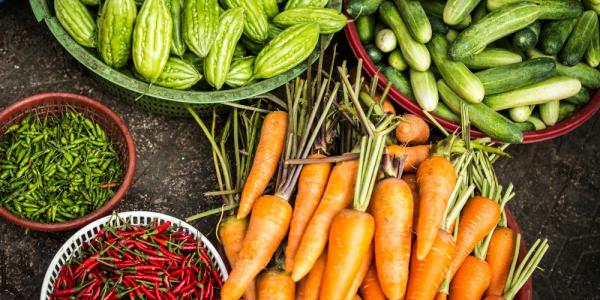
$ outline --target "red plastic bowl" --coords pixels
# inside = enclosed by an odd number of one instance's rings
[[[66,231],[82,227],[87,224],[111,212],[122,199],[131,185],[134,177],[136,166],[136,153],[133,139],[126,126],[120,118],[108,108],[102,104],[87,97],[75,94],[63,93],[43,93],[19,100],[4,109],[0,113],[0,139],[5,130],[10,126],[18,122],[28,114],[44,115],[49,114],[61,114],[67,106],[81,113],[99,124],[105,131],[119,155],[123,172],[123,180],[119,188],[111,199],[98,209],[80,218],[61,223],[45,223],[35,222],[15,215],[0,206],[0,216],[13,223],[32,230],[49,232]]]
[[[586,105],[569,117],[553,126],[543,130],[526,132],[525,131],[523,143],[533,143],[551,139],[564,135],[570,132],[581,125],[595,114],[600,108],[600,93],[596,92],[590,101]],[[363,46],[358,36],[356,25],[351,21],[345,28],[345,33],[348,41],[356,57],[363,59],[363,70],[371,77],[378,73],[378,69],[368,55]],[[418,104],[412,101],[394,87],[392,87],[389,92],[390,98],[411,113],[418,115],[428,121]],[[451,132],[460,130],[460,125],[432,114],[437,121],[445,128]],[[379,80],[378,85],[383,90],[388,81],[381,72],[378,76]],[[471,136],[476,137],[481,137],[486,135],[477,129],[471,129]]]

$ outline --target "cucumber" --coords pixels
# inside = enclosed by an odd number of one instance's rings
[[[397,44],[397,40],[395,35],[393,31],[389,29],[384,29],[376,33],[375,40],[375,44],[379,50],[380,50],[384,53],[388,53],[396,49]]]
[[[475,9],[472,14],[472,22],[475,23],[477,22],[487,15],[488,11],[486,5],[486,1],[480,1],[476,8]]]
[[[395,88],[396,88],[407,97],[414,100],[414,95],[411,89],[410,85],[408,81],[402,74],[402,73],[390,67],[384,67],[383,72],[384,76],[390,81]]]
[[[445,23],[452,26],[457,25],[468,16],[470,16],[470,14],[475,8],[478,4],[480,0],[448,0],[445,5],[443,15],[443,19]]]
[[[524,106],[517,107],[509,109],[509,115],[511,119],[515,122],[524,122],[530,117],[532,113],[533,107],[526,105]]]
[[[581,83],[575,78],[563,76],[555,76],[540,82],[507,92],[493,95],[485,98],[484,103],[492,109],[496,111],[520,106],[546,103],[551,101],[564,99],[576,95],[581,88]]]
[[[600,66],[600,27],[596,26],[593,31],[591,41],[589,46],[585,54],[585,61],[592,67],[598,67],[599,64]]]
[[[576,105],[582,105],[587,103],[590,99],[590,93],[588,89],[586,88],[582,88],[577,94],[571,97],[564,99],[566,100],[563,100]]]
[[[448,26],[444,23],[442,19],[436,16],[431,15],[427,15],[428,19],[431,26],[432,30],[433,33],[446,34],[448,31]]]
[[[558,120],[559,114],[559,112],[560,100],[555,100],[539,105],[539,110],[542,121],[548,126],[552,126],[556,124]]]
[[[596,0],[583,0],[583,3],[585,8],[590,10],[594,10],[596,13],[600,15],[600,1]]]
[[[553,75],[556,71],[556,62],[551,58],[542,57],[532,59],[519,63],[491,68],[474,74],[481,80],[484,87],[486,95],[492,95],[508,91],[539,82]]]
[[[469,27],[459,34],[457,38],[452,44],[448,53],[449,57],[454,60],[461,60],[478,53],[482,51],[491,43],[503,37],[511,34],[530,25],[538,19],[540,11],[537,5],[529,2],[522,2],[516,4],[508,5],[490,13],[478,22]]]
[[[402,55],[401,51],[398,49],[393,50],[388,56],[388,62],[389,66],[397,70],[398,71],[402,71],[407,70],[408,66]]]
[[[345,11],[355,19],[364,15],[370,15],[376,12],[383,1],[384,0],[350,0]]]
[[[520,55],[508,50],[499,48],[489,48],[479,53],[472,56],[465,60],[464,63],[468,68],[473,69],[485,69],[499,66],[512,64],[521,62],[522,58]]]
[[[558,121],[561,121],[569,117],[577,110],[577,106],[571,103],[560,101]]]
[[[365,50],[373,62],[373,63],[377,63],[381,61],[383,58],[383,54],[376,46],[372,44],[369,44],[365,46]]]
[[[453,42],[458,36],[459,32],[453,29],[449,29],[446,35],[446,39],[450,42]]]
[[[543,121],[539,118],[535,116],[531,115],[527,121],[527,122],[532,123],[536,131],[538,130],[542,130],[546,128],[546,126]]]
[[[570,19],[560,20],[554,21],[550,21],[544,24],[541,31],[540,36],[540,47],[543,52],[549,55],[555,55],[560,52],[572,31],[574,27],[577,22],[577,18]]]
[[[583,6],[579,0],[532,0],[531,2],[539,5],[542,12],[540,19],[549,20],[560,20],[578,17],[583,10]],[[507,5],[522,2],[522,0],[487,0],[487,8],[491,11],[497,10]]]
[[[574,28],[565,45],[559,55],[559,59],[564,65],[573,66],[579,62],[580,62],[591,42],[593,33],[597,30],[598,24],[598,15],[593,11],[585,11],[578,20]]]
[[[458,116],[448,108],[448,106],[442,102],[438,102],[437,106],[436,107],[433,111],[434,114],[446,120],[452,121],[456,123],[460,123],[461,121],[460,117]]]
[[[430,23],[420,2],[415,0],[396,0],[395,2],[398,7],[401,17],[412,36],[416,41],[423,44],[427,43],[431,39],[432,33],[432,28]]]
[[[396,34],[403,57],[411,68],[418,71],[426,71],[429,67],[431,63],[431,58],[426,46],[414,40],[408,30],[400,16],[400,15],[395,5],[389,1],[385,1],[380,5],[379,12],[380,19]]]
[[[538,20],[531,25],[517,32],[513,36],[513,45],[522,51],[526,51],[534,47],[537,43],[539,38],[541,28],[541,24]]]
[[[433,111],[436,107],[438,103],[439,97],[435,78],[434,73],[428,70],[423,72],[419,71],[410,70],[410,80],[415,99],[421,108],[426,111]]]
[[[535,126],[531,123],[526,121],[524,122],[514,122],[514,123],[522,132],[533,131],[535,130]]]
[[[462,98],[469,102],[477,103],[482,101],[484,94],[484,87],[478,77],[473,74],[463,63],[450,60],[447,55],[448,49],[448,41],[442,36],[437,33],[427,45],[434,62],[445,82]]]
[[[437,0],[420,0],[423,8],[428,15],[432,15],[437,17],[443,20],[444,14],[445,5],[445,1]],[[472,17],[468,14],[459,24],[452,26],[456,29],[463,29],[469,26],[472,21]]]
[[[455,114],[460,114],[462,102],[464,103],[468,111],[469,121],[476,127],[491,137],[499,141],[511,143],[521,143],[523,139],[523,135],[520,129],[512,122],[510,120],[481,103],[469,103],[465,101],[452,91],[448,85],[441,79],[438,83],[438,89],[442,100]]]
[[[600,71],[584,63],[579,63],[574,66],[570,67],[556,62],[556,73],[559,75],[571,77],[576,78],[580,81],[583,86],[589,88],[600,88]],[[528,53],[530,57],[540,57],[545,55],[535,49],[531,49]]]
[[[375,34],[375,17],[372,15],[363,15],[356,19],[356,25],[359,38],[363,43],[369,43],[373,41]]]

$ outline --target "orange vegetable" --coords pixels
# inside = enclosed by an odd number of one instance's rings
[[[430,145],[421,145],[408,147],[399,145],[391,145],[386,148],[388,154],[400,158],[406,155],[406,160],[404,164],[403,172],[415,172],[419,168],[420,164],[428,158],[431,147]]]
[[[504,297],[500,296],[489,295],[485,297],[484,300],[505,300]]]
[[[348,294],[347,300],[351,300],[357,293],[371,265],[373,258],[373,246],[372,243],[369,247],[367,254],[362,261],[358,273],[354,279]]]
[[[331,169],[331,163],[318,163],[316,164],[308,164],[303,167],[298,182],[298,189],[295,201],[293,213],[285,251],[285,264],[286,272],[291,273],[293,268],[294,259],[303,235],[306,228],[317,207],[325,189]],[[315,154],[308,157],[311,158],[322,158],[326,156],[320,154]]]
[[[274,270],[270,270],[263,273],[257,280],[258,294],[258,300],[295,300],[295,284],[287,273]]]
[[[276,111],[268,114],[265,118],[262,125],[260,139],[254,157],[253,164],[243,189],[241,195],[237,217],[241,219],[249,215],[257,198],[263,194],[271,179],[276,172],[286,137],[287,131],[288,116],[286,112]]]
[[[448,294],[444,293],[446,292],[441,292],[439,290],[435,297],[435,300],[446,300],[448,298]]]
[[[221,223],[219,229],[219,236],[225,252],[226,257],[231,267],[235,265],[238,254],[242,246],[248,226],[248,221],[246,218],[242,219],[238,219],[233,216],[231,216]],[[256,299],[256,289],[255,282],[252,280],[248,286],[244,294],[244,300],[252,300]]]
[[[512,229],[504,227],[502,228],[497,228],[494,232],[490,241],[486,257],[486,260],[490,267],[492,272],[491,278],[491,282],[487,291],[486,290],[486,295],[502,296],[515,249],[516,235]]]
[[[305,300],[306,298],[306,284],[307,278],[305,277],[297,283],[296,292],[296,300]]]
[[[362,300],[361,296],[358,295],[354,295],[352,298],[352,300]]]
[[[468,256],[460,268],[459,268],[451,282],[450,289],[450,300],[480,300],[489,286],[491,279],[491,269],[487,262],[474,256]]]
[[[394,115],[396,115],[396,111],[393,105],[389,100],[385,100],[383,103],[383,109],[384,113],[388,113]]]
[[[419,196],[417,183],[415,174],[403,174],[402,178],[408,185],[411,191],[411,193],[413,201],[413,231],[416,231],[418,220],[419,215],[418,211],[419,207]]]
[[[325,250],[318,259],[310,272],[306,277],[305,294],[305,300],[318,300],[322,282],[323,275],[325,270],[327,255],[327,250]]]
[[[360,293],[365,300],[387,300],[381,289],[380,284],[378,280],[376,266],[375,268],[375,263],[372,263],[360,287]]]
[[[429,139],[430,131],[429,127],[425,121],[419,117],[415,115],[411,114],[404,114],[400,123],[397,127],[395,133],[397,140],[402,143],[409,143],[418,145],[426,143]]]

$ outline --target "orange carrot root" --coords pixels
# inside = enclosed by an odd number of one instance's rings
[[[327,250],[325,250],[318,259],[314,265],[310,272],[306,277],[305,294],[305,300],[318,300],[326,264],[327,256]]]
[[[415,174],[403,174],[402,178],[408,185],[411,191],[411,193],[413,201],[413,231],[414,231],[418,230],[416,228],[418,223],[419,211],[419,196],[417,183]]]
[[[491,278],[491,269],[487,262],[473,256],[468,256],[462,265],[458,270],[451,283],[450,288],[450,300],[480,300],[490,284]]]
[[[347,300],[351,300],[357,294],[362,283],[371,265],[373,258],[374,252],[373,245],[371,244],[367,253],[367,254],[362,261],[358,273],[354,279],[348,294],[346,298]]]
[[[415,172],[418,168],[422,162],[428,158],[431,147],[430,145],[421,145],[408,147],[399,145],[391,145],[386,147],[386,151],[391,155],[396,157],[401,158],[406,154],[406,160],[404,164],[403,172]]]
[[[426,143],[429,139],[430,131],[429,127],[425,121],[417,116],[412,114],[404,114],[402,117],[402,121],[397,127],[395,133],[397,140],[402,143],[406,143],[417,144],[417,145]]]
[[[490,285],[485,295],[502,296],[515,249],[516,235],[512,229],[504,227],[502,228],[497,228],[493,234],[487,251],[486,259],[492,271],[492,272]]]
[[[288,275],[284,272],[271,270],[263,273],[259,278],[257,282],[258,292],[258,300],[295,300],[295,284]]]
[[[360,293],[365,300],[385,300],[386,298],[381,289],[380,284],[377,277],[377,271],[374,263],[372,263],[367,273],[364,278],[360,288]]]

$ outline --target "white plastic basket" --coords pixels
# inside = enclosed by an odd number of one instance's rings
[[[111,215],[97,220],[89,224],[78,231],[62,246],[54,257],[46,272],[40,296],[40,300],[48,300],[53,290],[54,282],[61,268],[69,258],[79,253],[83,244],[92,239],[104,225],[110,221],[117,225],[121,225],[123,221]],[[227,280],[228,274],[225,265],[218,252],[206,237],[191,225],[183,221],[173,217],[159,213],[143,211],[131,211],[117,214],[119,217],[134,225],[148,225],[155,219],[159,225],[169,220],[174,227],[189,234],[191,234],[203,245],[207,248],[208,254],[214,265],[218,268],[220,276],[223,281]]]

